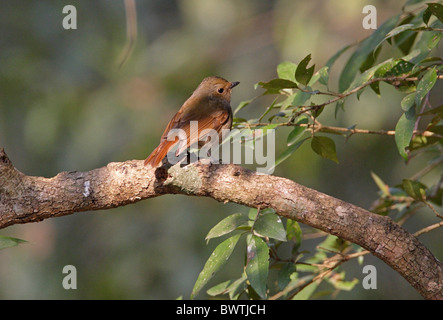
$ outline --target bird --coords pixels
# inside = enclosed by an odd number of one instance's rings
[[[212,129],[216,131],[219,137],[219,142],[221,142],[223,129],[231,129],[233,117],[232,109],[230,105],[232,89],[241,82],[230,82],[223,78],[218,76],[205,77],[191,95],[172,118],[164,131],[159,144],[145,160],[143,165],[153,167],[157,167],[170,150],[178,143],[180,143],[175,155],[177,156],[196,142],[200,148],[207,142],[201,134],[204,129]],[[172,129],[182,129],[186,135],[186,140],[181,141],[177,136],[173,141],[168,141],[168,135]],[[191,129],[191,121],[198,121],[198,134]]]

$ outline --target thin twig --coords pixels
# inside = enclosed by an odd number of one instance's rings
[[[126,21],[127,25],[127,40],[124,48],[120,56],[118,66],[120,69],[129,57],[135,45],[137,34],[137,18],[135,0],[125,0]]]
[[[416,238],[417,237],[423,234],[433,230],[435,229],[443,226],[443,221],[440,222],[432,225],[431,225],[422,229],[418,231],[413,234]]]
[[[310,124],[298,124],[290,122],[276,123],[277,126],[293,126],[306,127],[307,129],[314,130],[317,132],[341,133],[362,134],[371,134],[386,135],[395,136],[395,130],[371,130],[365,129],[349,128],[330,126],[323,125],[316,121],[316,125]],[[425,131],[415,130],[413,134],[421,136],[430,137],[443,138],[443,136],[438,134],[431,131]],[[247,128],[261,127],[270,125],[271,123],[243,123],[236,126],[238,127],[242,125],[249,127]]]

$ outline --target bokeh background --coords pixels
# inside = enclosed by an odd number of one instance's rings
[[[405,1],[320,0],[308,1],[280,0],[155,0],[137,1],[138,36],[135,48],[126,63],[119,69],[117,63],[126,41],[126,21],[123,1],[18,0],[2,2],[0,10],[0,147],[4,147],[16,168],[28,175],[51,177],[62,171],[88,171],[114,161],[145,158],[156,145],[167,122],[205,76],[218,75],[241,83],[233,93],[232,106],[261,94],[253,88],[255,83],[275,78],[277,64],[286,60],[298,62],[311,52],[314,64],[320,67],[338,50],[369,35],[371,30],[362,29],[362,8],[369,3],[377,7],[378,26],[391,16],[400,12]],[[0,234],[28,240],[26,244],[0,251],[0,299],[162,299],[189,298],[193,285],[207,258],[218,243],[216,239],[206,244],[204,237],[214,224],[229,214],[249,209],[235,204],[221,204],[211,199],[168,195],[111,210],[75,214],[31,224],[10,226]],[[321,158],[312,152],[307,143],[273,173],[368,209],[377,195],[377,188],[370,175],[371,170],[389,184],[395,184],[417,171],[417,163],[405,164],[398,154],[393,137],[361,135],[350,139],[336,138],[339,164]],[[335,120],[332,110],[325,110],[321,117],[326,124],[348,127],[354,124],[366,129],[393,129],[401,113],[399,105],[402,95],[382,84],[383,99],[367,90],[359,100],[350,99],[344,112]],[[352,292],[340,292],[335,299],[421,299],[406,281],[377,258],[366,256],[363,264],[376,265],[378,290],[364,290],[361,285],[363,267],[352,260],[343,266],[349,280],[356,278],[361,281]],[[223,271],[214,278],[212,285],[241,275],[245,249],[242,241]],[[422,235],[421,241],[442,260],[441,230]],[[78,290],[65,290],[62,286],[64,265],[73,265],[77,268]],[[404,227],[413,232],[436,220],[431,211],[417,214]],[[62,29],[63,7],[70,4],[77,8],[77,30]],[[239,113],[241,117],[252,118],[266,110],[268,99],[259,99]],[[340,72],[350,52],[339,59],[333,68],[330,83],[333,90]],[[284,150],[287,131],[281,129],[278,133],[277,153]],[[311,251],[320,240],[305,240],[304,248]],[[441,83],[433,89],[442,92]]]

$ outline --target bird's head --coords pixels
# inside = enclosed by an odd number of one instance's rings
[[[239,84],[239,82],[230,82],[220,77],[215,76],[211,76],[204,79],[197,88],[194,92],[194,95],[201,96],[206,96],[213,99],[221,99],[230,102],[231,96],[231,92],[232,88],[233,88]]]

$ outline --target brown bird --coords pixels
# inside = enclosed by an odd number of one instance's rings
[[[205,144],[200,140],[204,140],[200,134],[204,129],[213,129],[219,134],[219,141],[222,141],[222,129],[231,129],[232,121],[232,110],[230,105],[231,91],[240,82],[230,82],[220,77],[206,77],[170,121],[165,130],[156,149],[146,158],[144,164],[153,167],[157,167],[162,160],[167,154],[179,141],[178,137],[172,141],[167,140],[168,133],[173,129],[181,129],[187,134],[186,147],[179,145],[176,155],[185,150],[196,142],[200,148]],[[192,132],[190,121],[198,121],[198,135]]]

